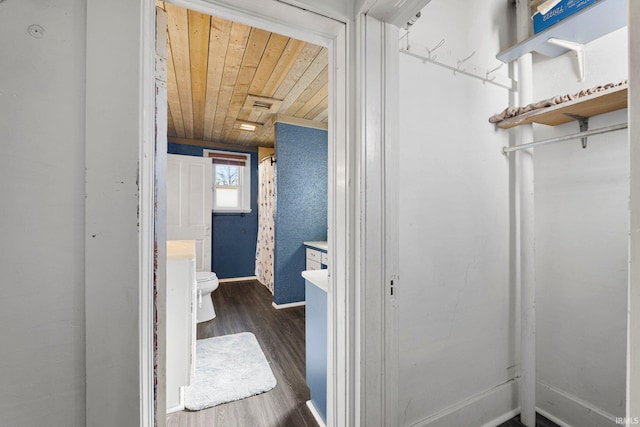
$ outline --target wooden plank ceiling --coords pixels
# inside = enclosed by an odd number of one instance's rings
[[[326,48],[248,26],[157,1],[157,5],[167,11],[169,43],[167,82],[168,100],[168,136],[198,141],[250,146],[273,146],[274,140],[273,122],[276,113],[326,123],[328,118],[328,57]],[[242,123],[258,126],[254,132],[239,129]]]

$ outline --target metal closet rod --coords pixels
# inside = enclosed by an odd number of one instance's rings
[[[622,130],[628,128],[628,123],[623,123],[621,124],[608,126],[565,136],[542,140],[511,147],[503,147],[503,154],[507,154],[511,152],[535,147],[536,146],[568,141],[582,138],[590,136],[602,134],[614,131]]]

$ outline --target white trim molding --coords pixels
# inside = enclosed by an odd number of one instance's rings
[[[277,114],[275,120],[276,123],[282,123],[294,125],[303,127],[319,129],[324,130],[328,130],[328,123],[306,119],[281,114]]]
[[[281,309],[286,309],[295,307],[304,306],[306,305],[306,301],[300,301],[298,302],[288,303],[282,304],[278,304],[274,302],[272,302],[272,306],[276,309],[280,310]]]
[[[503,419],[507,414],[510,415],[519,412],[513,407],[518,405],[514,398],[517,392],[517,382],[514,378],[503,383],[490,388],[474,395],[467,399],[449,407],[443,409],[425,418],[416,421],[409,425],[409,427],[437,427],[468,426],[477,425],[480,416],[488,418],[487,422],[482,424],[485,427],[493,427],[500,424],[491,424]]]
[[[165,260],[156,260],[157,254],[166,254],[164,248],[157,253],[155,252],[156,228],[155,224],[156,214],[156,166],[155,162],[156,132],[155,114],[156,104],[156,10],[155,3],[144,0],[141,4],[142,25],[141,42],[139,47],[141,62],[141,81],[147,84],[140,84],[140,135],[138,139],[139,151],[139,252],[139,293],[140,297],[139,322],[139,346],[140,368],[139,375],[140,411],[139,426],[154,426],[156,418],[156,403],[165,401],[163,395],[159,400],[154,391],[157,357],[155,353],[156,345],[155,298],[154,277],[164,278],[164,274],[155,274],[155,268],[163,268]],[[162,244],[166,244],[166,239],[160,239]],[[164,284],[158,289],[165,289]],[[159,235],[166,235],[162,231]],[[164,369],[161,375],[164,377]],[[160,360],[165,360],[163,356]]]
[[[356,304],[359,309],[358,322],[356,327],[357,341],[361,347],[356,363],[361,393],[356,399],[361,405],[359,424],[368,427],[398,425],[398,366],[397,317],[395,296],[391,294],[392,280],[396,288],[398,284],[398,209],[396,185],[399,170],[397,154],[398,132],[398,29],[369,16],[360,15],[357,22],[358,42],[357,68],[359,87],[358,97],[359,166],[361,191],[366,202],[359,205],[358,209],[362,223],[359,227],[357,261],[359,278],[357,283],[365,284],[357,287]]]
[[[611,427],[620,426],[616,422],[616,415],[611,414],[576,396],[538,379],[536,382],[536,396],[538,404],[536,410],[548,418],[561,426],[606,426]],[[618,417],[624,417],[624,414],[619,414]],[[552,403],[547,406],[546,402]]]
[[[311,400],[305,401],[308,408],[312,414],[315,420],[319,427],[326,427],[326,425],[315,406]]]

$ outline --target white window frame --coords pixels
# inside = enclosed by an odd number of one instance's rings
[[[251,155],[248,153],[203,149],[203,157],[211,158],[215,158],[217,154],[225,155],[232,154],[245,157],[245,164],[242,168],[242,173],[238,175],[239,193],[239,207],[235,208],[223,207],[218,207],[216,203],[216,166],[212,162],[211,174],[212,172],[212,211],[220,213],[251,213]]]

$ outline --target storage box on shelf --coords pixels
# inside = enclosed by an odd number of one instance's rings
[[[536,34],[549,27],[561,21],[588,6],[595,2],[597,0],[562,0],[547,12],[543,14],[537,11],[537,4],[544,2],[537,1],[536,8],[532,12],[532,16],[534,33]]]
[[[617,30],[627,25],[627,0],[599,0],[582,8],[554,25],[550,26],[529,38],[511,47],[504,50],[497,55],[497,59],[506,63],[510,62],[529,52],[536,52],[549,57],[556,57],[568,52],[568,49],[548,42],[549,39],[559,39],[584,44]]]

